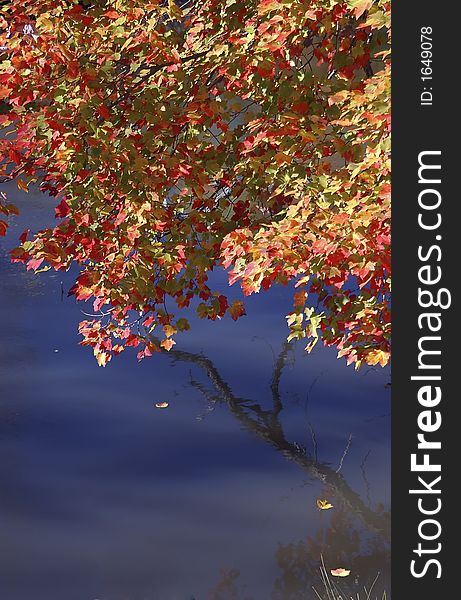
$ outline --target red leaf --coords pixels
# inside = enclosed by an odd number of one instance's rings
[[[109,110],[103,105],[102,105],[98,107],[97,112],[104,118],[108,120],[109,120],[111,115],[110,114]]]
[[[302,114],[304,114],[308,112],[309,106],[307,102],[298,102],[300,103],[293,104],[292,107],[295,112]]]
[[[218,298],[218,299],[220,310],[221,315],[223,315],[227,309],[228,308],[228,304],[227,299],[224,295],[220,295]]]
[[[127,215],[126,214],[124,211],[120,211],[117,216],[115,220],[114,225],[117,226],[124,222],[124,219],[125,221]]]
[[[10,160],[18,164],[21,162],[23,157],[22,156],[20,153],[13,149],[10,149],[9,154]]]
[[[145,327],[149,327],[154,323],[155,319],[155,317],[151,315],[152,316],[147,317],[143,322],[143,326]]]
[[[66,201],[63,199],[59,205],[55,208],[55,214],[57,218],[63,218],[69,214],[70,210],[70,209]]]
[[[137,347],[140,343],[140,341],[139,339],[136,335],[132,334],[130,334],[127,339],[125,343],[125,344],[128,348],[129,346],[133,347]]]
[[[30,231],[30,229],[27,229],[20,235],[19,240],[22,242],[20,243],[25,243],[27,240],[28,235]]]

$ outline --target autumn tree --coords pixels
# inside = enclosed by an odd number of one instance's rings
[[[239,282],[245,296],[291,280],[296,287],[293,310],[287,317],[291,338],[309,338],[308,350],[319,338],[355,364],[387,364],[390,349],[389,114],[389,2],[382,0],[208,0],[187,2],[131,0],[79,2],[72,0],[13,0],[1,3],[0,28],[0,100],[8,107],[0,117],[0,180],[15,180],[22,191],[34,183],[57,200],[56,227],[33,233],[25,231],[11,257],[31,269],[67,269],[76,262],[81,270],[71,292],[79,300],[91,300],[98,317],[81,323],[82,344],[91,346],[100,366],[129,346],[137,347],[139,359],[174,345],[173,335],[190,327],[181,310],[192,303],[200,317],[214,320],[228,313],[235,320],[245,313],[243,301],[230,302],[209,284],[209,272],[222,265],[229,273],[229,283]],[[15,207],[2,195],[0,234],[4,234]]]

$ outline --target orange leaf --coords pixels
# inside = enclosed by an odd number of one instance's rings
[[[359,0],[358,2],[354,2],[355,8],[355,17],[358,19],[363,13],[369,9],[370,9],[373,4],[373,0]]]
[[[235,300],[229,308],[229,312],[231,316],[231,318],[235,321],[241,316],[246,315],[246,312],[242,301],[238,300]]]
[[[21,190],[27,193],[28,193],[28,184],[24,181],[20,179],[19,179],[17,180],[16,181],[17,187]]]
[[[278,152],[274,157],[275,160],[278,165],[287,164],[291,163],[291,157],[286,154],[282,152]]]
[[[176,343],[174,340],[170,339],[165,339],[160,342],[160,346],[164,348],[165,350],[169,351]]]

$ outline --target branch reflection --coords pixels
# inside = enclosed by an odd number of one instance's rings
[[[286,342],[275,361],[270,384],[271,395],[268,407],[236,395],[210,359],[203,355],[179,350],[172,350],[168,353],[174,360],[194,364],[206,375],[211,385],[210,389],[191,375],[190,385],[200,392],[210,404],[218,402],[224,403],[243,428],[258,438],[271,445],[289,461],[300,467],[310,478],[322,483],[322,492],[326,497],[335,498],[335,507],[327,526],[319,527],[317,532],[296,543],[280,544],[275,553],[279,574],[273,583],[272,600],[305,600],[317,597],[313,589],[314,584],[320,582],[319,594],[323,598],[319,573],[320,556],[333,568],[345,565],[354,574],[347,580],[342,580],[340,586],[345,598],[382,598],[389,581],[390,514],[381,506],[372,509],[351,486],[340,472],[310,453],[296,442],[288,439],[281,419],[284,403],[280,390],[280,383],[284,367],[288,360],[291,344]],[[241,583],[239,570],[230,568],[222,571],[220,580],[210,592],[209,599],[214,600],[254,600],[246,591],[246,586]],[[369,591],[373,584],[373,596]]]

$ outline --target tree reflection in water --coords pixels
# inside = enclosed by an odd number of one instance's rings
[[[383,590],[389,587],[389,568],[390,514],[382,507],[370,508],[352,488],[340,472],[311,454],[297,443],[288,439],[280,417],[284,405],[280,390],[280,382],[291,346],[286,342],[275,362],[270,385],[271,393],[269,406],[263,406],[250,400],[236,396],[210,359],[203,355],[179,350],[171,350],[169,354],[176,361],[184,361],[198,366],[207,376],[212,388],[201,383],[191,375],[190,384],[202,394],[210,404],[218,402],[225,403],[232,414],[246,430],[272,446],[288,460],[296,464],[312,479],[321,482],[323,495],[332,500],[334,505],[328,526],[320,527],[317,532],[296,543],[282,544],[275,550],[275,558],[280,571],[273,584],[272,600],[307,600],[317,597],[313,585],[322,594],[319,572],[322,556],[328,569],[342,567],[351,569],[351,576],[341,579],[340,586],[344,594],[343,600],[350,598],[372,600],[382,597]],[[224,569],[217,584],[209,593],[209,600],[257,600],[246,593],[244,584],[240,580],[240,572],[235,569]],[[368,595],[377,576],[372,595]]]

